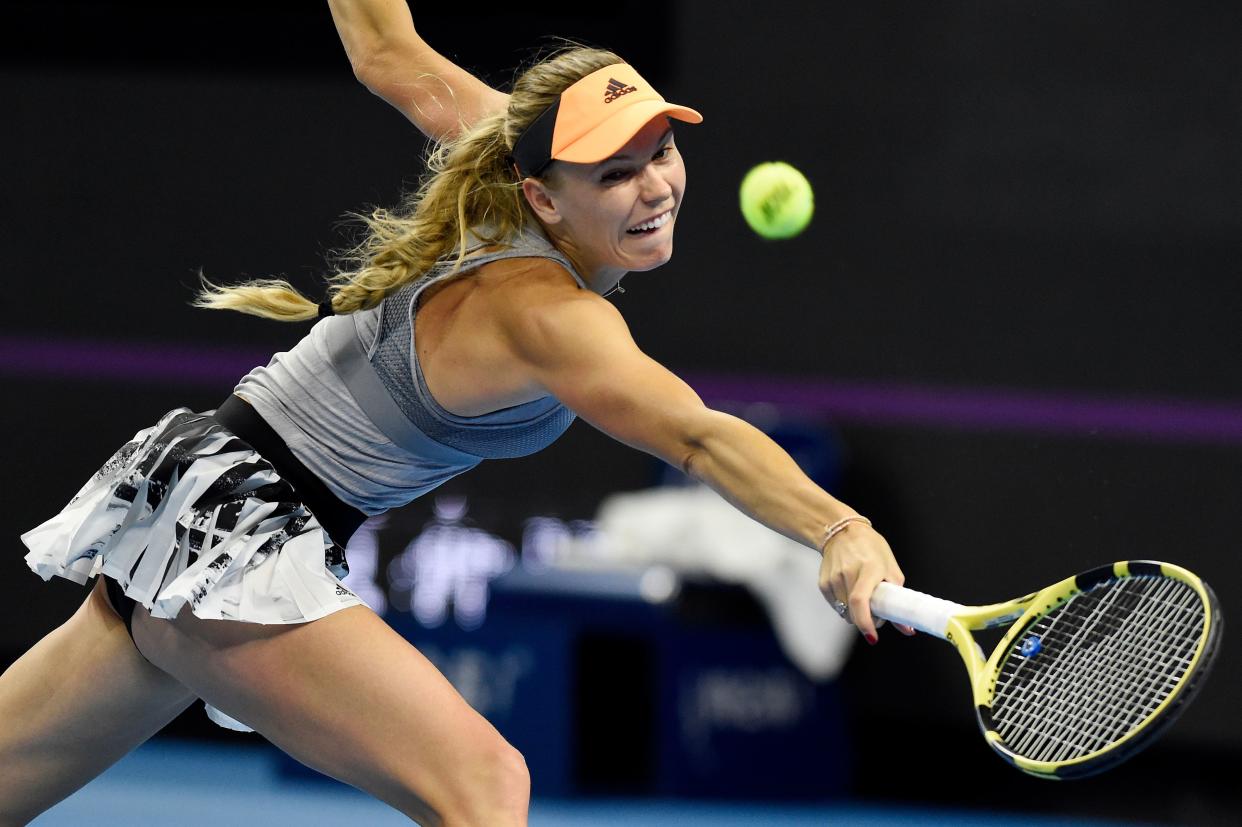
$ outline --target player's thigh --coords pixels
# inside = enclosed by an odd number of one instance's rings
[[[147,656],[186,684],[209,703],[250,726],[302,762],[364,790],[416,817],[430,806],[437,814],[452,812],[466,804],[525,811],[528,780],[522,759],[487,721],[474,711],[431,663],[371,611],[359,605],[306,624],[260,626],[255,624],[202,620],[185,611],[172,623],[135,615],[135,636]],[[498,817],[491,824],[520,823]]]
[[[100,581],[72,617],[45,637],[0,676],[0,824],[23,823],[73,792],[164,726],[195,698],[187,688],[140,656],[118,615],[110,608]]]

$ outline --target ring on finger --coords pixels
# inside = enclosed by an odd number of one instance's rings
[[[830,604],[834,611],[840,616],[844,618],[848,609],[848,605],[840,600],[831,599]]]

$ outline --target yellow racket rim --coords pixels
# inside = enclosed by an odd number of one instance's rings
[[[1189,700],[1203,674],[1200,666],[1209,666],[1217,646],[1221,617],[1214,595],[1204,582],[1192,572],[1175,564],[1151,561],[1120,561],[1066,579],[1019,600],[982,609],[961,618],[968,628],[981,628],[1025,605],[1025,612],[1009,629],[982,668],[973,671],[976,706],[987,743],[1010,763],[1027,773],[1041,778],[1058,779],[1089,775],[1111,766],[1146,745],[1145,739],[1173,721],[1180,710],[1172,708]],[[1204,623],[1192,656],[1167,696],[1127,733],[1101,749],[1071,759],[1048,761],[1033,760],[1015,753],[1006,746],[1003,736],[991,724],[991,711],[1001,667],[1015,643],[1037,620],[1082,592],[1113,579],[1157,575],[1182,582],[1195,591],[1204,607]],[[962,650],[962,655],[970,667],[972,659]]]

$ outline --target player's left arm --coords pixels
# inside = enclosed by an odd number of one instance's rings
[[[372,92],[399,110],[428,137],[437,141],[453,137],[487,115],[504,111],[508,103],[508,96],[484,83],[428,45],[417,32],[407,0],[328,0],[332,16],[356,77]]]
[[[737,508],[770,528],[809,547],[818,549],[826,526],[856,512],[810,481],[788,454],[762,432],[736,417],[708,408],[691,387],[638,348],[618,310],[592,293],[573,298],[526,310],[512,323],[514,346],[538,383],[588,422],[622,442],[658,457],[711,486]],[[872,640],[876,634],[869,607],[870,594],[882,579],[901,584],[903,576],[884,537],[864,524],[852,523],[829,543],[820,574],[820,589],[849,603],[854,623]]]

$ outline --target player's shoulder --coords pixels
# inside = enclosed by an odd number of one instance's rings
[[[551,258],[533,256],[508,258],[491,262],[479,269],[494,300],[510,310],[515,318],[536,318],[545,313],[572,312],[616,312],[613,305],[591,290],[583,288],[564,265]]]
[[[503,329],[519,350],[530,353],[561,349],[574,346],[587,336],[607,335],[610,329],[625,331],[624,322],[614,305],[593,291],[582,288],[564,266],[551,258],[509,258],[487,266],[500,265],[489,274],[491,303]]]
[[[478,272],[483,275],[495,289],[510,291],[525,291],[537,289],[550,290],[578,288],[577,283],[567,268],[557,260],[544,256],[532,256],[519,255],[491,261],[479,267]]]

